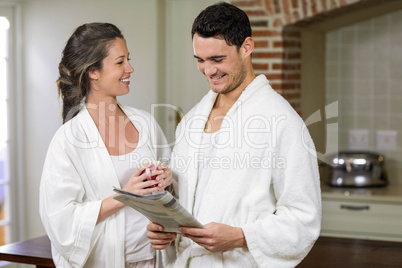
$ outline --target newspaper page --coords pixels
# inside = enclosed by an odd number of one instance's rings
[[[115,188],[114,191],[120,194],[113,198],[135,209],[144,215],[151,221],[159,224],[164,227],[164,232],[174,232],[179,233],[178,229],[180,226],[189,227],[204,228],[204,226],[196,219],[167,191],[158,192],[148,195],[140,195],[119,189]]]

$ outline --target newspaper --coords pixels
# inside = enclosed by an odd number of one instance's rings
[[[180,226],[189,227],[204,228],[204,226],[195,218],[167,191],[155,192],[149,195],[140,195],[136,194],[116,188],[113,190],[120,194],[113,198],[135,209],[144,215],[151,221],[159,224],[164,227],[164,232],[174,232],[179,233],[178,229]]]

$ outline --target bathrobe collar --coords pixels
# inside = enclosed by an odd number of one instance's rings
[[[255,92],[259,90],[269,82],[264,75],[259,75],[246,87],[237,100],[229,110],[224,118],[222,122],[221,129],[229,128],[229,124],[227,118],[235,118],[238,113],[241,112],[241,104],[253,96]],[[192,120],[192,118],[186,118],[191,121],[191,126],[187,123],[185,128],[191,127],[193,129],[204,129],[209,116],[218,95],[218,94],[210,90],[207,95],[205,95],[195,108],[193,115],[197,116],[197,120]],[[193,178],[188,180],[188,197],[186,207],[192,211],[195,200],[194,198],[198,179],[198,169],[199,163],[195,157],[191,157],[188,173],[189,174],[188,178]],[[193,156],[197,155],[200,151],[200,146],[188,146],[188,155]],[[199,145],[202,141],[202,135],[195,135],[191,138],[193,145]],[[218,154],[223,154],[222,150],[218,150]],[[219,144],[219,136],[217,141]]]

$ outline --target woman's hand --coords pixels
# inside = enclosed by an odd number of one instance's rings
[[[151,193],[155,191],[159,191],[164,189],[172,183],[172,174],[171,170],[166,163],[157,164],[156,168],[154,163],[150,162],[145,164],[138,165],[137,169],[132,175],[127,183],[124,187],[123,190],[131,192],[137,194],[145,195]],[[147,172],[146,169],[150,169]]]
[[[160,190],[165,188],[172,184],[172,172],[167,163],[162,163],[156,168],[159,170],[163,170],[163,173],[156,178],[158,179],[159,177],[160,181],[158,185],[158,186]]]
[[[159,175],[163,173],[163,170],[159,170],[157,169],[153,170],[150,174],[147,174],[146,169],[152,167],[153,163],[149,162],[151,163],[141,164],[143,165],[138,165],[137,169],[131,176],[129,180],[122,190],[130,192],[137,194],[143,195],[148,194],[157,190],[154,186],[155,184],[160,182],[157,178],[154,180],[150,180],[149,181],[148,176],[154,176]]]
[[[145,195],[151,193],[155,191],[159,191],[164,189],[172,183],[172,172],[168,165],[164,163],[158,164],[155,169],[155,163],[150,162],[145,164],[139,165],[136,171],[132,175],[127,183],[122,190],[138,194]],[[101,208],[98,217],[97,223],[99,223],[126,205],[112,198],[118,194],[116,194],[107,198],[102,201]],[[147,175],[146,169],[152,170]],[[149,179],[153,177],[155,179]]]

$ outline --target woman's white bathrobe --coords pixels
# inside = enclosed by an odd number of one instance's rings
[[[199,266],[206,267],[295,267],[306,255],[312,247],[320,232],[321,212],[321,201],[319,177],[314,145],[302,120],[289,104],[271,88],[264,75],[260,75],[253,80],[227,114],[223,121],[220,131],[213,135],[213,140],[218,148],[215,156],[200,154],[201,135],[217,95],[211,91],[183,118],[176,131],[176,142],[170,163],[175,176],[177,176],[179,188],[178,193],[180,201],[189,211],[193,211],[196,202],[201,202],[196,218],[202,223],[218,222],[242,228],[249,249],[236,249],[223,253],[211,253],[187,238],[179,237],[174,245],[164,251],[164,264],[173,267]],[[211,175],[202,197],[195,198],[197,180],[204,179],[198,177],[198,168],[200,164],[211,169]]]
[[[44,166],[40,187],[40,215],[45,229],[51,241],[53,259],[57,267],[108,267],[125,267],[124,254],[125,218],[123,210],[119,211],[100,223],[96,224],[102,200],[114,194],[113,187],[121,187],[112,161],[95,124],[85,106],[75,117],[61,126],[54,136],[50,144]],[[157,149],[158,145],[166,145],[167,141],[159,126],[149,113],[133,108],[120,106],[140,133],[138,148],[142,146],[148,146],[156,159],[161,158],[167,160],[170,156],[170,150],[168,146]]]

